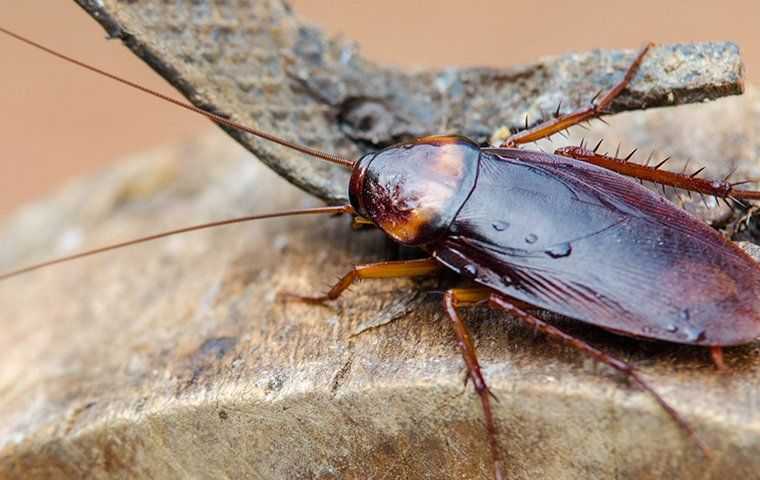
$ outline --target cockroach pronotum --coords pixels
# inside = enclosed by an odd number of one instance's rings
[[[542,139],[599,116],[634,77],[652,44],[643,47],[615,87],[583,108],[554,118],[509,136],[498,148],[484,148],[462,136],[427,136],[370,153],[354,161],[299,145],[162,95],[78,61],[0,27],[0,32],[62,59],[202,115],[218,123],[241,130],[317,158],[351,168],[347,204],[245,217],[183,228],[119,243],[25,267],[0,275],[1,280],[66,261],[193,230],[265,218],[322,213],[351,213],[361,222],[374,225],[399,244],[420,248],[426,255],[423,259],[382,262],[356,266],[324,295],[310,297],[285,292],[284,299],[318,304],[337,299],[355,280],[433,275],[447,268],[469,281],[469,286],[447,290],[443,296],[443,307],[453,325],[470,380],[480,398],[496,479],[509,467],[498,446],[490,392],[478,361],[475,344],[456,310],[461,307],[485,304],[579,350],[618,371],[649,394],[673,420],[706,454],[708,450],[686,421],[628,364],[541,320],[530,311],[536,308],[553,312],[623,335],[710,348],[715,364],[722,366],[722,347],[748,343],[760,336],[760,267],[749,255],[702,222],[633,180],[644,180],[737,202],[760,199],[759,191],[742,190],[727,181],[708,181],[689,174],[668,172],[604,154],[585,146],[559,148],[552,154],[522,149],[520,145]],[[671,286],[688,281],[688,291],[679,293]]]

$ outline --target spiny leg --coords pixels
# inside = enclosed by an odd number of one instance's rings
[[[472,379],[476,391],[480,398],[485,421],[486,430],[494,464],[495,476],[498,480],[503,479],[502,475],[501,458],[496,437],[497,433],[491,406],[491,393],[482,374],[471,335],[466,325],[459,317],[456,308],[462,306],[470,306],[488,300],[490,294],[489,290],[477,288],[473,289],[449,289],[444,295],[444,308],[452,323],[468,372],[468,378]]]
[[[336,283],[325,295],[315,296],[306,296],[285,292],[281,293],[280,297],[285,300],[292,300],[315,304],[321,304],[328,301],[337,299],[354,281],[362,279],[398,278],[431,275],[441,269],[441,265],[432,258],[425,259],[381,262],[355,266]]]
[[[628,68],[623,79],[614,86],[596,102],[593,99],[590,105],[541,123],[535,127],[521,131],[507,138],[501,146],[506,147],[514,147],[518,145],[533,142],[560,132],[585,121],[601,116],[614,99],[627,87],[635,75],[644,57],[653,44],[649,43],[641,50]]]
[[[760,199],[760,191],[740,190],[734,187],[747,182],[731,183],[725,180],[710,180],[695,176],[703,169],[698,170],[692,174],[678,173],[658,169],[667,159],[654,166],[645,165],[629,162],[631,155],[623,159],[596,153],[596,149],[590,150],[581,146],[571,146],[557,149],[554,153],[558,155],[572,158],[596,165],[623,175],[638,179],[702,194],[722,198],[750,200]]]
[[[659,405],[698,446],[706,456],[710,456],[710,451],[697,436],[689,424],[679,415],[677,411],[664,400],[637,372],[631,365],[597,349],[582,340],[563,332],[515,306],[509,299],[492,293],[488,300],[490,305],[512,315],[528,325],[555,339],[559,340],[579,350],[595,359],[609,366],[623,374],[630,380],[652,396]]]

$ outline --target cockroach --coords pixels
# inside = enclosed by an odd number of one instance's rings
[[[470,282],[470,286],[446,290],[442,305],[453,326],[467,371],[481,402],[496,478],[503,478],[504,461],[497,439],[490,394],[469,330],[458,314],[458,308],[484,304],[575,348],[614,369],[649,394],[689,437],[709,452],[687,422],[642,378],[634,367],[541,320],[530,311],[536,308],[556,313],[621,335],[710,348],[715,364],[722,366],[722,347],[748,343],[760,336],[760,266],[747,254],[710,227],[634,180],[644,180],[737,202],[760,199],[760,191],[741,190],[726,181],[709,181],[690,175],[659,170],[659,166],[640,165],[581,146],[560,148],[552,154],[519,148],[600,116],[634,77],[652,44],[643,47],[616,86],[583,108],[553,118],[511,135],[499,147],[485,148],[462,136],[427,136],[367,154],[354,161],[299,145],[162,95],[47,48],[1,27],[0,32],[62,59],[229,126],[317,158],[351,168],[347,204],[238,218],[173,230],[59,258],[1,274],[0,281],[47,266],[185,232],[258,219],[321,213],[352,213],[360,222],[373,224],[398,244],[420,248],[426,257],[421,259],[383,262],[355,266],[324,295],[310,296],[284,293],[284,299],[319,304],[336,299],[356,280],[433,275],[447,268]]]

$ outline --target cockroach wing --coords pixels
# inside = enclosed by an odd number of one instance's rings
[[[476,187],[455,218],[448,237],[430,248],[434,256],[447,266],[478,283],[527,303],[620,333],[687,344],[726,345],[746,343],[760,335],[760,266],[749,256],[710,227],[630,179],[595,166],[564,157],[514,149],[485,150],[481,156]]]

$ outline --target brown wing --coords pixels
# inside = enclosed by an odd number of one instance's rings
[[[483,285],[534,305],[596,325],[634,335],[688,344],[725,345],[745,343],[760,335],[760,268],[750,257],[711,228],[626,177],[571,159],[529,151],[503,149],[499,154],[483,153],[476,187],[452,224],[451,235],[432,250],[440,262]]]

